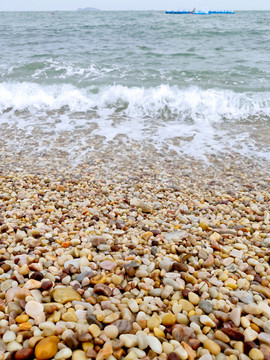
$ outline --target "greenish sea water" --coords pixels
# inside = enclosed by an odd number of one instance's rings
[[[38,129],[43,129],[42,137],[46,137],[46,131],[52,136],[57,136],[63,132],[74,135],[78,128],[85,129],[85,137],[101,136],[105,144],[120,135],[126,139],[149,142],[157,147],[166,146],[180,153],[196,156],[233,150],[247,156],[254,156],[269,159],[270,111],[270,12],[238,12],[234,15],[197,16],[193,15],[167,15],[162,12],[55,12],[2,12],[0,23],[0,129],[3,133],[18,130],[22,135],[16,135],[18,143],[24,144],[25,137]]]

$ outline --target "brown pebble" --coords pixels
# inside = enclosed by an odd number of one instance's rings
[[[174,270],[176,271],[183,272],[181,271],[186,272],[188,270],[188,266],[186,264],[178,262],[174,262],[172,266],[172,267],[173,272]]]
[[[76,334],[78,334],[78,338],[79,342],[90,342],[92,339],[93,338],[90,333],[87,333],[80,331]]]
[[[33,354],[34,352],[32,348],[24,348],[20,350],[15,353],[15,359],[18,360],[27,360],[33,358]]]
[[[169,354],[167,359],[170,360],[179,360],[179,356],[174,352],[173,352],[169,353]]]
[[[2,268],[4,272],[8,272],[11,268],[12,267],[8,264],[5,264],[5,263],[1,265],[1,269]]]
[[[90,348],[88,348],[86,352],[86,354],[87,358],[96,359],[97,355],[97,352],[94,350]]]
[[[107,286],[103,284],[96,284],[94,287],[94,293],[99,295],[103,295],[109,297],[111,296],[112,292],[109,286]]]
[[[189,343],[193,350],[196,350],[200,345],[200,341],[196,339],[191,338],[190,340],[189,338]]]
[[[127,275],[131,277],[135,277],[134,276],[136,272],[134,268],[130,266],[125,269],[127,270],[125,270]]]
[[[190,290],[185,288],[185,289],[182,290],[182,295],[184,298],[188,298],[188,293],[189,295]]]
[[[46,291],[50,289],[53,285],[53,284],[50,280],[46,280],[42,282],[41,285],[41,289]]]
[[[244,340],[244,334],[242,333],[238,330],[234,328],[229,327],[223,328],[220,330],[225,333],[227,335],[234,340],[241,341],[243,342]]]
[[[78,342],[77,335],[75,334],[70,334],[72,335],[68,335],[65,341],[65,342],[67,346],[68,347],[73,350],[77,349],[79,345],[79,340]]]
[[[32,279],[40,281],[44,278],[44,276],[41,272],[37,271],[35,272],[32,274],[31,273],[30,279]]]

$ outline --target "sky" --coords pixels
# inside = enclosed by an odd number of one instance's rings
[[[103,10],[189,10],[195,8],[198,10],[264,10],[270,10],[270,0],[209,0],[129,0],[51,0],[7,0],[9,1],[0,0],[0,11],[39,11],[72,10],[76,10],[80,7],[94,7]]]

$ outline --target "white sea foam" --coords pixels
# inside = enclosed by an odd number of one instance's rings
[[[91,63],[87,66],[87,65],[83,66],[80,64],[75,64],[68,62],[61,61],[57,61],[52,59],[49,59],[43,62],[43,67],[36,70],[31,74],[31,77],[37,79],[47,78],[50,77],[54,79],[70,79],[79,78],[79,82],[86,79],[90,79],[92,80],[108,76],[107,74],[119,69],[118,66],[113,66],[109,67],[99,66],[95,64]],[[14,71],[14,67],[8,71],[10,72]]]
[[[105,137],[107,141],[113,140],[118,135],[124,135],[132,140],[141,141],[150,141],[157,146],[164,145],[179,152],[199,156],[207,152],[213,153],[226,150],[236,150],[244,154],[251,155],[255,154],[269,159],[269,145],[262,146],[252,135],[252,131],[261,121],[269,132],[270,102],[270,92],[260,93],[235,93],[231,91],[214,89],[204,90],[197,87],[192,87],[185,89],[163,85],[151,88],[135,87],[130,88],[118,85],[99,88],[86,88],[80,89],[70,85],[61,85],[43,86],[33,83],[0,83],[0,123],[8,122],[26,130],[34,126],[46,127],[51,126],[56,133],[64,130],[74,132],[78,127],[87,129],[91,122],[97,123],[97,128],[91,132],[92,136],[99,135]]]
[[[114,85],[100,88],[97,92],[96,88],[80,89],[70,85],[63,85],[41,86],[36,83],[0,83],[0,114],[8,108],[21,111],[26,110],[33,112],[58,110],[64,106],[71,111],[90,111],[94,109],[102,114],[103,110],[110,110],[110,115],[114,112],[130,118],[139,118],[143,117],[156,119],[158,117],[169,119],[178,119],[188,118],[196,121],[203,120],[218,122],[224,119],[238,121],[242,119],[251,119],[270,115],[270,92],[260,93],[235,93],[229,90],[221,90],[217,89],[203,90],[197,87],[182,89],[165,85],[146,89],[142,87],[134,87],[130,88],[120,85]]]

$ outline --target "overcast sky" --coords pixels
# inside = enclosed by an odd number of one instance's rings
[[[161,0],[0,0],[0,11],[28,11],[35,10],[39,11],[44,10],[75,10],[79,7],[95,7],[104,10],[166,10],[193,9],[194,7],[198,10],[210,9],[251,10],[270,10],[270,0],[218,0],[165,0],[167,1]]]

